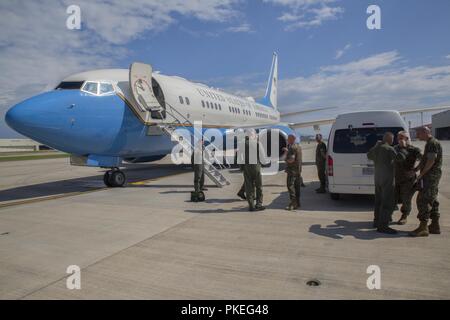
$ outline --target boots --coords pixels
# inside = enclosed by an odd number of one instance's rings
[[[428,226],[427,225],[427,221],[420,221],[420,224],[418,228],[410,232],[409,235],[413,237],[425,237],[429,236]]]
[[[407,219],[408,215],[406,214],[402,214],[402,216],[401,217],[397,223],[399,225],[405,225],[407,223]]]
[[[316,189],[316,193],[322,194],[326,193],[326,189],[323,187],[319,187],[321,188]]]
[[[245,193],[246,192],[241,192],[241,191],[237,193],[237,196],[241,198],[242,200],[246,200],[247,199]]]
[[[428,232],[431,234],[441,234],[439,222],[439,219],[437,218],[433,219],[430,225],[428,227]]]
[[[299,206],[294,202],[291,202],[286,208],[286,210],[291,211],[298,209]]]

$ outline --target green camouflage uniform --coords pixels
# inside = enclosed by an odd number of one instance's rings
[[[288,147],[288,151],[285,159],[292,159],[295,161],[292,163],[286,163],[287,181],[287,187],[289,194],[290,200],[290,204],[293,205],[300,206],[300,193],[302,181],[301,175],[302,171],[302,152],[301,147],[298,143],[294,143]]]
[[[322,141],[321,142],[317,144],[316,151],[315,161],[317,169],[319,179],[320,183],[320,189],[325,190],[326,186],[326,156],[327,148],[326,144]]]
[[[394,148],[398,154],[403,153],[405,158],[401,160],[397,160],[395,164],[395,189],[396,203],[402,203],[401,213],[407,216],[410,214],[412,208],[411,204],[414,193],[414,185],[416,178],[415,166],[416,162],[421,160],[422,157],[420,149],[411,145],[403,148],[397,145]]]
[[[397,154],[393,147],[386,143],[377,143],[367,154],[368,159],[374,161],[375,177],[375,197],[374,220],[374,224],[379,228],[384,228],[388,227],[394,208],[395,203],[394,188],[394,163],[397,158]],[[401,153],[402,157],[398,157],[401,159],[404,157]]]
[[[204,167],[203,157],[204,151],[204,147],[201,145],[195,149],[191,156],[191,162],[193,166],[194,174],[194,190],[197,194],[198,193],[204,188],[204,182],[205,178]],[[195,155],[197,155],[200,160],[201,158],[201,164],[195,164]]]
[[[262,185],[261,166],[258,152],[258,148],[261,148],[259,141],[255,145],[250,143],[248,138],[246,138],[245,143],[245,156],[244,163],[242,166],[244,178],[245,190],[246,197],[250,208],[255,208],[255,200],[256,202],[256,206],[262,206],[263,200]],[[250,159],[250,153],[256,154],[257,163],[251,163]]]
[[[440,215],[439,212],[439,203],[437,199],[438,195],[438,187],[442,172],[442,147],[438,140],[433,137],[431,137],[426,144],[424,151],[424,155],[419,165],[419,169],[423,169],[429,157],[435,157],[435,161],[432,167],[423,178],[423,188],[419,192],[417,197],[418,217],[419,221],[427,221],[430,219],[438,219]]]

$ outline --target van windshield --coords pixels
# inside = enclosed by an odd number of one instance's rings
[[[333,152],[336,153],[350,154],[361,153],[366,153],[375,145],[377,141],[382,140],[383,136],[386,132],[392,132],[395,137],[394,145],[397,143],[396,136],[398,132],[404,130],[402,127],[378,127],[376,128],[357,128],[336,130],[335,133],[333,145]]]

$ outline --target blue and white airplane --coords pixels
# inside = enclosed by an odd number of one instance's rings
[[[107,69],[84,72],[72,75],[64,79],[54,90],[37,95],[15,105],[7,113],[5,119],[8,125],[21,134],[58,150],[71,154],[72,164],[112,168],[105,175],[105,183],[110,186],[122,186],[125,181],[125,176],[120,168],[124,162],[148,162],[158,160],[171,153],[174,143],[168,135],[162,133],[158,128],[167,124],[175,124],[188,127],[195,121],[202,121],[203,128],[218,128],[224,135],[238,128],[279,129],[281,148],[286,146],[287,135],[294,131],[289,125],[280,121],[280,115],[277,106],[278,58],[274,55],[265,96],[258,103],[252,98],[244,98],[175,76],[167,76],[153,71],[150,65],[134,62],[129,69]],[[320,109],[298,111],[288,115],[310,112]]]
[[[252,98],[244,98],[175,76],[167,76],[153,71],[149,64],[134,63],[127,69],[109,69],[88,71],[72,75],[64,79],[54,90],[37,95],[15,105],[7,113],[5,119],[9,126],[23,135],[58,150],[71,154],[71,164],[93,166],[112,169],[105,173],[104,181],[107,186],[122,186],[125,182],[125,175],[119,168],[126,162],[149,162],[158,160],[171,153],[175,142],[160,129],[169,126],[182,126],[192,130],[192,124],[196,121],[201,121],[203,129],[217,128],[224,136],[241,128],[251,128],[268,131],[272,130],[278,134],[280,153],[287,143],[287,136],[296,128],[333,123],[335,119],[326,119],[308,122],[289,124],[281,121],[281,116],[289,116],[326,109],[320,108],[299,111],[282,115],[277,108],[278,59],[274,52],[271,70],[265,95],[258,103]],[[414,111],[433,111],[432,109]]]

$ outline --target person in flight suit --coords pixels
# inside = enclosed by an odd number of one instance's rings
[[[288,144],[287,148],[283,148],[285,155],[287,179],[287,187],[289,194],[290,202],[286,209],[290,211],[300,208],[300,197],[302,180],[301,176],[302,170],[302,151],[301,146],[297,143],[295,143],[297,137],[291,133],[288,137]]]
[[[240,152],[241,157],[244,157],[242,166],[245,186],[245,193],[249,206],[249,211],[261,211],[266,209],[262,204],[263,200],[262,184],[261,165],[259,152],[263,150],[256,133],[255,129],[249,129],[245,138],[244,152]]]
[[[191,158],[191,162],[193,167],[194,175],[194,191],[197,198],[201,191],[205,191],[206,189],[204,186],[205,177],[204,168],[204,140],[200,139],[196,145],[192,153]]]
[[[398,222],[399,225],[405,225],[412,208],[411,206],[412,198],[414,194],[414,185],[416,181],[416,162],[421,160],[422,156],[420,149],[411,145],[408,133],[405,131],[400,131],[397,135],[398,144],[394,148],[397,154],[402,153],[405,155],[404,159],[395,162],[395,189],[396,203],[402,204],[401,209],[400,208],[402,215]]]
[[[394,139],[394,135],[390,132],[384,133],[383,141],[378,141],[374,147],[370,149],[367,155],[368,159],[374,161],[375,179],[375,197],[374,220],[374,227],[376,227],[378,232],[389,234],[395,234],[398,232],[388,226],[391,219],[395,204],[394,191],[394,164],[397,158],[397,154],[392,146]]]
[[[411,232],[410,235],[414,237],[424,237],[430,234],[440,234],[439,217],[440,219],[438,196],[438,188],[442,173],[442,160],[443,154],[441,145],[438,140],[432,136],[431,131],[428,127],[421,127],[416,131],[418,139],[426,142],[423,157],[419,165],[420,173],[417,179],[419,191],[417,198],[418,217],[420,224],[418,228]],[[427,227],[430,217],[432,221],[431,224]]]
[[[326,193],[326,159],[327,147],[325,143],[323,142],[323,138],[321,134],[317,134],[316,137],[316,141],[317,143],[315,161],[316,165],[319,179],[320,183],[320,187],[315,191],[318,193]]]

